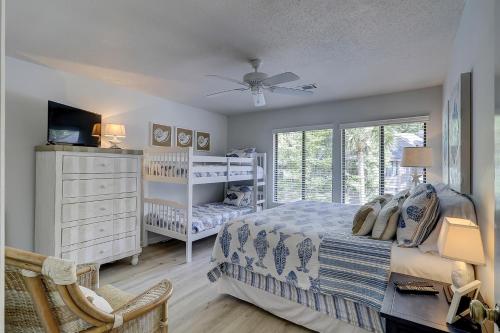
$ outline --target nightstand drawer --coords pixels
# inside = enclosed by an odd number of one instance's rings
[[[104,259],[113,255],[113,243],[112,241],[94,245],[76,250],[62,253],[62,259],[74,260],[78,263],[87,263],[98,262]]]
[[[113,173],[114,169],[114,158],[104,157],[82,156],[63,156],[63,173],[82,173],[80,174],[89,173]]]
[[[61,245],[64,246],[80,243],[104,237],[113,235],[113,220],[107,221],[72,227],[62,229]]]
[[[113,215],[113,200],[103,200],[99,201],[95,201],[79,203],[69,204],[64,204],[62,208],[62,221],[64,222],[90,218],[109,215]],[[123,199],[116,199],[119,200],[125,200]],[[135,204],[134,209],[135,211]]]

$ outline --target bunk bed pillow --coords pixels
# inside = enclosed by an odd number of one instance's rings
[[[243,193],[245,195],[244,196],[241,201],[239,207],[244,207],[251,206],[253,202],[253,186],[243,185],[232,185],[229,189],[230,191],[234,191]]]
[[[434,187],[430,184],[423,184],[419,185],[413,190],[408,198],[404,201],[398,223],[397,234],[397,242],[400,247],[416,247],[422,243],[432,230],[436,224],[439,213],[439,198]]]
[[[223,202],[225,204],[236,206],[240,206],[243,199],[245,195],[243,192],[228,190],[226,194],[226,196]]]
[[[256,153],[256,148],[246,148],[244,149],[234,149],[227,153],[226,156],[227,157],[234,157],[247,158],[251,158],[255,157]]]

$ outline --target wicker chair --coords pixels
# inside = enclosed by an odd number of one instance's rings
[[[51,257],[47,257],[34,253],[6,247],[5,252],[6,257],[5,280],[5,326],[6,332],[136,332],[168,332],[168,321],[167,302],[172,293],[172,285],[166,279],[140,295],[136,297],[123,293],[116,288],[105,287],[98,289],[98,266],[91,264],[77,266],[70,262]],[[103,312],[94,306],[81,292],[79,285],[94,290],[106,299],[113,298],[107,301],[112,305],[114,311],[110,313]],[[105,290],[113,294],[105,296]]]

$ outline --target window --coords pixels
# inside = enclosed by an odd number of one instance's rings
[[[298,130],[282,131],[274,133],[274,148],[273,201],[281,203],[302,200],[332,201],[332,151],[333,131],[330,127],[325,129]]]
[[[393,194],[411,185],[411,169],[400,167],[403,147],[426,145],[426,117],[418,121],[414,119],[388,121],[383,124],[347,125],[342,130],[342,202],[353,204],[365,203],[377,195],[386,193]],[[424,175],[424,183],[426,179],[426,170],[422,169],[418,172]]]

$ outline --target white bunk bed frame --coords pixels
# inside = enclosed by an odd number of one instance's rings
[[[145,150],[143,161],[143,182],[157,182],[187,185],[185,202],[181,203],[169,200],[145,197],[143,201],[144,212],[143,217],[151,213],[161,216],[161,226],[148,224],[147,218],[143,218],[143,245],[147,246],[148,242],[147,231],[186,242],[186,262],[192,262],[192,242],[218,233],[222,225],[193,234],[192,225],[193,185],[200,184],[226,183],[226,191],[230,182],[253,180],[253,211],[266,208],[266,153],[258,153],[252,158],[227,157],[199,155],[193,155],[193,147],[188,148],[161,148]],[[195,177],[197,172],[226,172],[226,175]],[[259,180],[258,173],[259,166],[263,168],[262,176]],[[245,174],[234,175],[230,174],[236,171],[245,172]],[[147,189],[146,183],[143,188]]]

